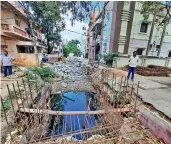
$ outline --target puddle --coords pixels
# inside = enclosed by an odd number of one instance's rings
[[[95,95],[95,93],[89,92],[65,92],[62,97],[59,95],[53,95],[51,102],[51,109],[56,111],[60,110],[61,111],[86,111],[89,109],[92,111],[97,109],[97,101]],[[92,115],[91,116],[79,115],[74,115],[70,116],[66,115],[68,116],[59,116],[61,117],[54,116],[52,117],[51,122],[49,129],[55,131],[55,135],[58,135],[71,132],[71,130],[74,131],[80,131],[80,129],[90,128],[93,127],[95,122],[96,116]],[[81,136],[80,134],[73,137],[79,140],[83,139],[82,135]],[[90,103],[90,107],[88,108],[89,103]]]

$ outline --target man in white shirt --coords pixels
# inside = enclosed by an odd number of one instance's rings
[[[7,75],[12,75],[12,62],[13,58],[10,56],[8,56],[8,52],[4,52],[4,54],[1,58],[1,60],[4,70],[4,77],[9,76]]]
[[[129,59],[129,68],[128,68],[128,80],[129,80],[130,76],[131,75],[131,80],[134,81],[134,75],[136,70],[136,66],[138,62],[138,57],[135,51],[133,52],[133,56],[130,57],[130,59]],[[132,75],[131,74],[132,74]]]

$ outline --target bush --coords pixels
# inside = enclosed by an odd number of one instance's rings
[[[14,91],[10,90],[10,95],[8,95],[4,100],[3,98],[4,109],[6,113],[8,110],[10,110],[11,106],[10,98],[11,99],[15,98],[14,97]],[[4,113],[2,111],[2,105],[1,107],[1,112],[2,116]]]
[[[117,57],[119,57],[119,53],[111,53],[103,55],[104,60],[108,66],[109,65],[112,66],[114,56],[115,57],[119,58]]]
[[[36,74],[43,79],[43,80],[47,82],[51,82],[52,80],[52,78],[56,77],[56,73],[51,69],[48,67],[36,67],[34,68],[28,68],[26,72],[26,74],[27,74],[29,79],[32,80],[36,79],[34,78],[36,77],[32,74],[35,73]]]

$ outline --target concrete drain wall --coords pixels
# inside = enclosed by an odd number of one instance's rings
[[[144,106],[142,106],[139,111],[139,115],[138,116],[142,124],[146,127],[150,129],[150,130],[155,136],[166,144],[171,144],[171,124],[167,122],[167,121],[163,119],[156,113],[151,111],[147,108]]]

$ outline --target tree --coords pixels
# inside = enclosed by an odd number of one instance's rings
[[[52,49],[53,51],[54,43],[59,43],[61,40],[60,31],[64,30],[65,26],[65,24],[64,19],[63,19],[61,14],[66,14],[69,12],[71,12],[72,16],[71,21],[72,26],[73,25],[75,21],[81,21],[85,20],[85,18],[89,17],[91,13],[93,8],[91,4],[93,2],[85,1],[30,1],[25,3],[29,6],[30,6],[33,12],[33,14],[29,13],[29,21],[34,25],[32,26],[37,26],[41,28],[42,28],[42,33],[45,34],[45,37],[47,41],[48,51],[48,53],[51,53]]]
[[[71,20],[71,24],[74,25],[74,22],[77,21],[83,21],[86,19],[84,18],[89,18],[91,13],[92,13],[93,8],[92,3],[91,1],[61,1],[60,4],[61,8],[61,12],[62,14],[66,14],[70,11],[72,15],[72,18],[69,20]]]
[[[81,53],[80,49],[77,48],[77,44],[79,44],[81,43],[77,40],[72,40],[68,42],[64,47],[64,56],[66,57],[70,54],[68,53],[73,53],[73,54],[78,56],[78,55],[82,54]]]
[[[147,20],[148,19],[150,14],[154,15],[153,16],[153,19],[151,23],[152,25],[151,29],[148,43],[147,48],[146,55],[148,55],[148,53],[150,46],[152,37],[155,24],[156,20],[156,16],[162,16],[164,17],[160,19],[162,20],[158,23],[158,26],[162,26],[163,28],[163,30],[160,43],[160,47],[157,55],[159,56],[160,51],[163,41],[166,28],[166,26],[168,22],[171,18],[171,1],[159,2],[161,1],[145,1],[141,2],[142,4],[141,14],[143,14],[144,18],[144,20]]]
[[[58,44],[61,40],[60,31],[57,26],[62,20],[60,16],[60,2],[56,1],[37,1],[39,2],[34,1],[30,1],[26,3],[32,8],[33,14],[30,13],[30,17],[29,18],[30,22],[32,25],[32,27],[40,27],[43,34],[45,34],[45,37],[47,41],[48,50],[48,54],[49,52],[50,54],[53,49],[55,43],[57,43]]]

